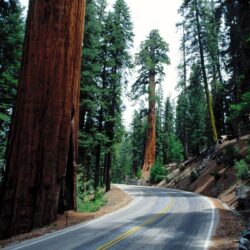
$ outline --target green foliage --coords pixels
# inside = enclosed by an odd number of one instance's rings
[[[190,176],[190,183],[192,183],[197,179],[199,175],[197,171],[196,170],[192,170]]]
[[[250,108],[250,92],[247,92],[243,94],[241,98],[241,102],[238,104],[231,104],[230,106],[230,110],[229,121],[233,123],[245,122],[245,123],[248,127],[249,130],[249,126]]]
[[[189,150],[190,155],[198,155],[201,150],[208,144],[207,127],[208,120],[207,117],[206,103],[205,96],[201,82],[201,70],[198,65],[193,65],[189,80],[189,86],[180,95],[177,102],[177,106],[176,127],[178,137],[184,146],[186,139],[188,144]]]
[[[174,113],[173,104],[169,96],[166,100],[165,105],[163,116],[162,120],[163,120],[162,130],[163,144],[163,164],[167,164],[171,162],[177,162],[177,163],[183,160],[184,158],[183,150],[183,146],[179,139],[177,138],[174,127]]]
[[[167,171],[165,167],[157,160],[156,160],[150,171],[150,181],[153,183],[157,183],[167,178]]]
[[[180,141],[176,136],[174,133],[170,133],[167,138],[168,146],[168,161],[170,162],[174,162],[178,163],[184,160],[184,151],[183,146]]]
[[[236,172],[236,177],[239,179],[244,180],[248,180],[250,177],[250,165],[246,163],[247,162],[243,159],[239,161],[236,161],[234,167],[234,168]]]
[[[133,120],[132,120],[130,137],[131,139],[132,161],[133,175],[135,175],[136,177],[137,171],[141,168],[143,164],[144,154],[146,139],[146,121],[144,113],[135,111],[133,115]],[[142,111],[143,107],[141,107]]]
[[[245,158],[245,159],[248,164],[250,164],[250,141],[248,141],[247,154]]]
[[[106,204],[106,200],[104,196],[104,192],[103,190],[99,188],[95,190],[94,189],[92,180],[88,181],[85,180],[83,172],[81,171],[82,167],[83,166],[79,166],[78,168],[79,170],[77,176],[77,204],[77,210],[81,212],[94,212],[98,210],[104,205]]]
[[[136,64],[140,66],[145,67],[146,72],[159,73],[163,72],[162,64],[167,64],[171,63],[167,55],[168,50],[168,45],[161,37],[158,30],[152,30],[149,35],[147,39],[142,43],[140,47],[140,51],[137,55],[136,60]]]
[[[21,65],[21,61],[22,49],[24,33],[24,23],[22,15],[22,9],[19,1],[8,1],[1,1],[0,8],[0,76],[0,160],[4,161],[8,135],[11,117],[15,101],[18,78],[19,74],[19,70]]]
[[[107,12],[107,0],[87,0],[86,5],[85,28],[84,32],[83,55],[81,74],[80,105],[79,160],[82,164],[86,173],[86,181],[94,181],[94,187],[96,188],[104,183],[108,186],[110,185],[110,179],[111,167],[114,171],[113,177],[118,181],[124,179],[128,171],[123,169],[129,169],[129,156],[128,150],[129,142],[126,146],[123,140],[124,129],[122,125],[122,102],[121,97],[123,88],[126,85],[127,69],[131,67],[131,60],[130,49],[132,45],[133,37],[133,26],[130,17],[129,9],[124,0],[116,0],[113,8]],[[108,173],[105,177],[101,175],[101,169],[105,169],[103,172]],[[126,159],[126,163],[121,166],[121,161]],[[108,156],[113,160],[106,162]]]
[[[235,160],[234,169],[235,169],[237,178],[243,180],[248,180],[250,177],[250,142],[248,142],[247,153],[244,159],[239,159],[240,157],[235,158],[239,160],[236,161]]]
[[[170,158],[169,151],[171,150],[170,148],[171,146],[169,145],[170,141],[170,134],[173,134],[174,132],[174,111],[171,99],[169,98],[171,97],[167,97],[166,101],[165,101],[163,117],[162,119],[163,121],[162,129],[163,143],[163,163],[166,164],[171,162],[173,160],[171,159]]]
[[[163,102],[163,91],[162,84],[159,84],[156,95],[156,155],[155,153],[156,158],[162,162],[163,162],[163,152],[164,142],[163,123],[163,115],[164,111]]]
[[[128,179],[133,177],[132,160],[132,152],[131,139],[129,135],[130,134],[125,133],[120,144],[115,145],[114,150],[114,156],[112,170],[112,181],[115,183],[124,183]]]
[[[164,72],[163,64],[169,64],[170,62],[169,58],[167,54],[169,50],[168,45],[161,37],[158,30],[152,30],[149,35],[147,39],[141,43],[140,50],[138,54],[136,54],[136,59],[135,64],[140,67],[138,72],[139,76],[135,83],[132,86],[132,95],[135,100],[149,92],[147,86],[149,83],[149,76],[152,75],[156,76],[157,78],[156,82],[159,83],[163,80]]]
[[[139,168],[136,173],[136,176],[139,180],[142,176],[142,170]]]
[[[89,199],[85,197],[85,199],[83,200],[77,199],[77,210],[81,212],[93,212],[97,211],[107,203],[107,201],[104,197],[104,192],[99,191],[93,199]]]
[[[222,157],[222,160],[226,166],[231,167],[233,167],[236,160],[239,160],[241,158],[240,151],[239,147],[233,146],[234,145],[229,145],[225,148],[225,152]]]

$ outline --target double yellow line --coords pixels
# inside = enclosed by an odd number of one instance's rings
[[[121,241],[133,234],[137,232],[145,226],[155,221],[169,212],[173,205],[173,199],[171,196],[170,201],[167,206],[167,207],[160,211],[155,215],[153,216],[142,224],[133,228],[122,234],[113,240],[110,241],[104,245],[103,245],[96,249],[99,250],[105,250],[116,244]]]

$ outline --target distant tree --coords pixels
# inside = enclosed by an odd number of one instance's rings
[[[17,99],[7,152],[7,163],[3,186],[0,198],[0,239],[6,238],[19,233],[25,233],[36,227],[42,226],[51,222],[56,218],[60,196],[66,206],[62,209],[76,209],[75,195],[77,150],[77,140],[79,105],[79,90],[81,53],[85,6],[85,1],[71,1],[71,5],[66,1],[59,1],[49,0],[47,1],[31,1],[29,7],[22,65],[21,75],[18,88]]]
[[[179,84],[183,92],[182,93],[183,98],[181,100],[183,103],[184,110],[187,103],[187,68],[188,64],[187,57],[187,49],[188,37],[186,29],[186,23],[184,19],[182,23],[181,22],[182,34],[181,46],[180,48],[183,54],[182,64],[180,66],[181,73],[180,75],[182,76]],[[187,160],[189,153],[188,141],[187,122],[187,116],[185,111],[180,115],[183,116],[178,118],[183,122],[181,130],[182,137],[181,135],[183,146],[184,144],[184,151],[185,157]],[[182,15],[184,16],[185,11],[186,10],[182,9]]]
[[[218,137],[214,115],[213,106],[213,102],[211,94],[209,88],[209,82],[206,65],[206,55],[207,35],[208,30],[206,28],[206,13],[207,1],[191,0],[184,0],[182,5],[180,9],[180,13],[183,13],[183,17],[187,22],[186,26],[187,34],[190,39],[190,46],[188,50],[189,51],[190,59],[194,62],[199,63],[201,67],[202,79],[203,79],[204,89],[206,96],[207,109],[209,118],[212,137],[215,142],[217,141]]]
[[[244,124],[243,128],[247,131],[249,131],[250,129],[249,123],[250,119],[250,92],[247,92],[242,95],[241,100],[239,104],[231,104],[230,107],[229,119],[232,123],[236,124],[236,123],[242,126],[242,124]]]
[[[184,154],[186,158],[189,156],[189,144],[188,127],[189,126],[188,121],[188,115],[189,117],[188,110],[188,96],[187,92],[188,92],[186,89],[185,93],[183,90],[179,95],[177,100],[176,111],[176,120],[175,118],[176,134],[177,138],[180,140],[184,148]]]
[[[163,161],[163,153],[164,145],[163,147],[164,139],[163,128],[163,124],[164,116],[163,118],[164,113],[163,100],[163,89],[161,84],[160,83],[157,91],[156,94],[156,159],[162,163]]]
[[[249,42],[250,32],[250,24],[249,17],[250,5],[248,0],[236,1],[229,0],[222,2],[221,7],[222,14],[225,22],[225,28],[223,31],[223,40],[224,44],[223,51],[223,58],[225,61],[225,68],[228,78],[225,86],[227,95],[226,104],[226,112],[229,113],[231,103],[236,105],[240,103],[242,95],[250,91],[249,83],[250,79],[250,62],[249,58],[250,54]],[[239,138],[241,127],[239,123],[230,123],[226,124],[229,126],[229,132],[235,136]],[[243,125],[245,123],[240,123]]]
[[[220,3],[216,0],[210,0],[206,6],[206,10],[205,23],[204,25],[206,30],[206,44],[204,49],[207,51],[207,73],[211,80],[211,91],[213,98],[213,107],[215,119],[216,127],[219,134],[225,134],[225,82],[223,78],[222,69],[223,69],[221,59],[221,24],[222,23],[221,12],[219,9]]]
[[[119,139],[119,131],[121,127],[121,95],[122,85],[126,83],[125,74],[126,69],[132,66],[131,63],[131,56],[129,51],[132,46],[133,38],[133,27],[128,7],[124,0],[116,0],[113,11],[108,14],[106,19],[104,28],[105,34],[103,42],[104,43],[103,52],[105,54],[103,71],[102,72],[102,80],[108,92],[107,100],[109,100],[105,109],[105,116],[104,129],[109,141],[106,145],[105,161],[104,166],[104,180],[106,187],[106,191],[110,191],[112,161],[112,154],[113,146]]]
[[[101,63],[100,53],[101,51],[101,35],[102,21],[100,21],[97,10],[96,3],[94,0],[87,0],[86,3],[85,27],[84,34],[84,39],[82,55],[81,77],[80,90],[80,106],[79,129],[79,163],[82,169],[84,178],[83,181],[87,181],[92,180],[94,174],[94,186],[95,190],[100,184],[100,159],[101,142],[105,140],[102,129],[102,124],[97,123],[99,116],[101,99],[102,95],[102,90],[100,85]],[[93,171],[93,175],[89,173]]]
[[[167,162],[174,162],[178,163],[182,161],[184,158],[184,151],[183,146],[179,139],[177,137],[175,133],[171,132],[172,133],[168,134],[167,138],[168,150],[168,154],[167,152],[168,157]]]
[[[188,100],[188,106],[186,111],[188,114],[188,129],[190,148],[190,152],[194,155],[198,155],[202,149],[206,147],[208,139],[206,134],[207,128],[207,122],[206,101],[205,97],[201,83],[202,79],[201,78],[201,70],[198,66],[194,65],[190,76],[190,84],[188,88],[187,96]]]
[[[165,104],[164,116],[163,127],[163,164],[167,164],[171,162],[179,162],[183,160],[184,158],[184,151],[183,146],[181,142],[178,138],[176,134],[174,123],[174,108],[171,100],[170,97],[167,97]]]
[[[129,134],[125,132],[120,143],[114,146],[115,150],[113,160],[112,180],[116,183],[120,183],[124,182],[124,183],[130,178],[134,177],[133,173],[132,164],[132,153],[131,138]]]
[[[133,175],[136,176],[136,175],[141,169],[143,164],[143,160],[145,148],[146,138],[146,122],[144,113],[135,111],[133,115],[133,118],[131,126],[131,137],[132,157],[132,161]]]
[[[164,139],[163,144],[163,163],[166,164],[170,162],[171,162],[169,154],[170,149],[169,140],[169,136],[174,133],[174,110],[171,101],[170,97],[167,97],[165,104],[164,110],[163,127],[163,135]]]
[[[170,63],[169,59],[167,55],[168,49],[168,45],[161,37],[158,30],[152,30],[149,35],[147,39],[143,42],[140,47],[140,52],[136,56],[136,65],[140,66],[139,72],[139,76],[136,82],[133,84],[132,89],[135,98],[141,95],[148,94],[148,101],[149,105],[148,110],[147,135],[146,145],[144,157],[143,172],[148,174],[150,169],[154,163],[155,159],[155,146],[156,142],[155,133],[155,124],[156,114],[155,110],[156,98],[155,87],[156,89],[156,83],[160,83],[162,80],[164,75],[163,64],[168,64]]]
[[[0,1],[0,70],[0,172],[3,171],[3,162],[5,161],[5,157],[6,149],[11,117],[13,110],[16,94],[18,77],[21,64],[21,60],[22,48],[24,32],[24,22],[22,16],[22,9],[19,1]]]

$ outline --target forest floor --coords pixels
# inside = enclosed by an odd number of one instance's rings
[[[0,241],[0,248],[12,243],[16,243],[24,240],[29,239],[36,237],[61,229],[77,224],[97,218],[109,213],[113,212],[127,205],[132,199],[129,195],[118,188],[112,184],[110,191],[104,195],[107,202],[101,209],[95,212],[83,213],[82,212],[70,211],[62,215],[58,215],[57,220],[47,226],[37,229],[35,229],[28,233],[15,236],[9,239]]]

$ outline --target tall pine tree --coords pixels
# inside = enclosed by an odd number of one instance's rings
[[[21,62],[22,46],[23,42],[24,30],[24,22],[22,16],[22,9],[20,4],[18,0],[13,0],[9,1],[0,1],[0,70],[0,173],[3,169],[3,165],[4,161],[8,135],[11,117],[13,111],[16,95],[17,88],[17,84]]]

